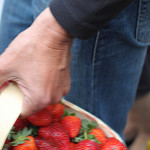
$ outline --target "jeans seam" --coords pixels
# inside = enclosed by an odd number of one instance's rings
[[[92,83],[91,88],[92,90],[91,95],[91,99],[90,106],[93,106],[91,105],[93,102],[93,98],[94,92],[93,94],[94,90],[94,69],[95,71],[94,67],[95,63],[95,58],[97,49],[98,43],[100,32],[98,32],[96,38],[94,46],[94,48],[92,60],[92,81],[91,85]],[[92,109],[94,108],[90,107],[89,108],[89,109],[92,113]]]
[[[139,4],[138,13],[137,21],[136,28],[136,40],[139,41],[138,36],[139,30],[138,32],[139,28],[140,20],[140,16],[142,4],[142,0],[140,0]]]

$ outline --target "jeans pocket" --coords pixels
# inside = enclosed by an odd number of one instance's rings
[[[137,22],[136,35],[137,42],[138,41],[144,43],[149,43],[150,41],[150,0],[140,0],[139,6],[139,10]]]

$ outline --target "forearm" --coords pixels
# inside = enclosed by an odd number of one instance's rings
[[[52,13],[56,19],[64,29],[74,37],[76,37],[82,39],[86,39],[91,37],[107,23],[124,8],[132,2],[134,0],[53,0],[50,6]]]

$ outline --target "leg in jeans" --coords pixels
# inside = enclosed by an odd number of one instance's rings
[[[14,0],[5,0],[4,7],[2,15],[2,19],[0,25],[0,54],[6,49],[9,44],[18,34],[26,29],[31,25],[34,20],[38,15],[41,12],[47,7],[51,0],[18,0],[20,1]]]
[[[14,0],[5,0],[4,7],[2,15],[2,18],[0,26],[0,54],[6,49],[9,44],[20,32],[24,30],[30,26],[33,20],[33,15],[31,7],[31,4],[32,0],[18,0],[20,1]]]
[[[145,61],[142,72],[139,84],[138,86],[137,95],[136,97],[141,97],[145,95],[150,92],[150,48],[149,46],[147,53]]]
[[[124,131],[126,140],[128,145],[130,145],[130,149],[133,150],[145,150],[147,146],[148,141],[150,136],[150,120],[149,116],[150,112],[150,73],[150,46],[149,48],[146,57],[142,73],[138,87],[138,89],[136,95],[136,99],[134,104],[128,115],[127,123]]]
[[[72,50],[72,66],[71,70],[72,78],[72,84],[70,93],[64,98],[76,104],[89,111],[100,118],[114,129],[123,137],[123,131],[126,121],[127,114],[133,103],[141,71],[145,57],[147,47],[150,43],[150,21],[149,23],[150,18],[149,14],[150,2],[146,1],[142,4],[139,0],[135,0],[131,5],[126,8],[116,17],[101,30],[96,36],[89,40],[83,41],[75,39],[74,44]],[[145,17],[148,21],[143,20]]]

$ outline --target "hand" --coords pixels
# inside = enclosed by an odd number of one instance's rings
[[[12,42],[5,51],[0,57],[0,86],[7,81],[12,81],[16,82],[24,94],[23,110],[22,115],[24,117],[28,116],[50,104],[58,103],[63,96],[67,94],[70,88],[70,68],[71,54],[70,50],[72,43],[72,38],[68,34],[57,22],[51,13],[51,12],[48,8],[43,11],[29,28],[18,35]]]

